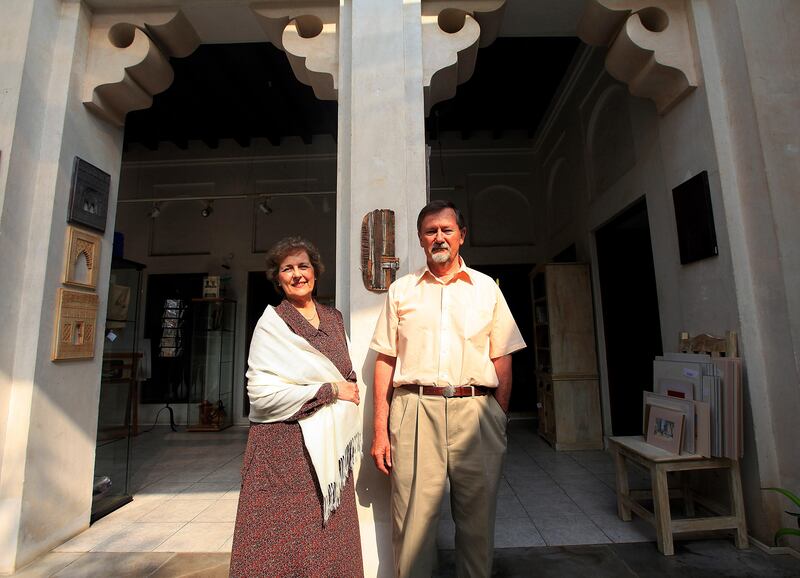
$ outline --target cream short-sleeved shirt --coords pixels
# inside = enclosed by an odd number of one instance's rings
[[[499,287],[490,277],[467,267],[461,259],[461,269],[447,284],[434,276],[427,267],[406,275],[395,281],[390,287],[370,345],[376,352],[397,358],[393,380],[395,385],[420,384],[442,386],[482,385],[493,387],[498,386],[498,378],[491,360],[509,354],[526,346]]]

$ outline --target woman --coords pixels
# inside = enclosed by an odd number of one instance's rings
[[[251,426],[242,468],[242,484],[232,548],[230,576],[363,576],[360,538],[351,469],[361,450],[361,427],[358,409],[359,391],[349,355],[341,312],[316,302],[312,296],[317,277],[324,272],[318,251],[311,243],[297,236],[280,240],[267,254],[267,276],[285,296],[278,307],[267,307],[255,329],[251,343],[247,376]]]

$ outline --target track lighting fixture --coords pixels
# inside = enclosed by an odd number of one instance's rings
[[[213,212],[213,201],[208,201],[206,205],[201,211],[201,216],[205,218],[209,217]]]
[[[261,201],[258,205],[258,209],[265,215],[270,215],[273,211],[273,210],[269,205],[269,198],[265,198],[265,199]]]

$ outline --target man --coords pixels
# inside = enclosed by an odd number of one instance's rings
[[[435,200],[423,208],[417,220],[418,237],[426,255],[427,267],[398,279],[390,288],[370,346],[377,354],[374,382],[374,439],[371,453],[379,470],[392,477],[391,505],[395,564],[398,577],[430,577],[436,558],[436,538],[440,505],[448,480],[456,532],[456,570],[459,577],[483,577],[491,574],[496,495],[506,448],[506,419],[511,390],[511,353],[526,346],[499,289],[491,278],[467,267],[458,254],[467,234],[462,215],[453,203]]]

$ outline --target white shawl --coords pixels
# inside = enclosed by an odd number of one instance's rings
[[[250,421],[260,423],[282,422],[292,416],[308,401],[313,399],[322,385],[345,380],[333,363],[301,337],[292,332],[272,307],[268,306],[256,326],[250,346],[247,390],[250,402]],[[311,458],[323,499],[323,519],[326,524],[330,515],[340,504],[341,492],[356,461],[361,454],[361,427],[359,410],[354,403],[339,400],[323,407],[310,416],[299,420],[305,446]]]

